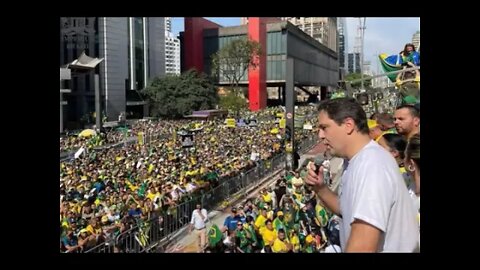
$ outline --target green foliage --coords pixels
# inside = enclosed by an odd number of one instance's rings
[[[184,115],[188,115],[193,111],[211,109],[218,103],[218,95],[215,87],[209,78],[204,73],[200,74],[194,70],[190,70],[180,75],[168,75],[162,78],[156,77],[143,91],[150,103],[150,108],[151,116],[166,118],[180,118]]]
[[[245,76],[246,72],[250,66],[257,67],[258,63],[256,56],[262,54],[260,43],[244,38],[239,38],[232,41],[223,47],[216,53],[212,55],[212,69],[211,71],[213,76],[222,76],[227,80],[228,80],[233,88],[237,87],[240,80]]]
[[[233,91],[229,91],[225,96],[220,97],[220,104],[219,102],[220,107],[236,113],[236,114],[243,109],[247,109],[247,103],[245,99],[246,98],[244,98]]]
[[[361,73],[351,73],[345,76],[345,81],[351,81],[359,79],[361,79]],[[371,85],[371,80],[370,76],[364,74],[364,79],[366,79],[364,82],[364,87],[370,87]],[[361,82],[359,81],[354,83],[353,83],[350,85],[354,88],[360,88],[361,86]]]

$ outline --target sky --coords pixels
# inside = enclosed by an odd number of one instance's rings
[[[379,63],[377,55],[385,52],[387,55],[396,54],[403,50],[404,45],[412,41],[412,37],[415,32],[420,29],[420,17],[367,17],[365,25],[364,50],[365,53],[364,60],[372,63],[371,69],[375,72],[380,69]],[[347,29],[349,52],[352,52],[355,44],[355,37],[359,23],[359,18],[347,18]],[[205,18],[223,26],[234,26],[240,24],[240,17],[207,17]],[[184,30],[184,22],[183,17],[174,17],[172,20],[172,31],[175,35]]]

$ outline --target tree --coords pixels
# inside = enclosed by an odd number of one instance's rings
[[[345,76],[345,81],[351,81],[359,79],[361,79],[361,73],[351,73]],[[365,79],[364,83],[364,87],[370,87],[371,85],[371,80],[370,76],[364,74],[364,79]],[[360,88],[361,86],[361,82],[359,81],[354,83],[353,83],[350,85],[354,88]]]
[[[247,108],[247,104],[246,99],[231,91],[227,91],[229,92],[225,95],[220,97],[220,102],[219,104],[221,108],[226,109],[232,111],[233,111],[237,116],[240,110]]]
[[[239,82],[246,74],[249,67],[258,67],[258,55],[261,55],[261,47],[260,43],[248,39],[245,37],[233,40],[222,48],[216,53],[212,55],[212,75],[220,79],[223,77],[229,82],[235,94],[239,94],[238,87]]]
[[[150,106],[151,115],[155,117],[174,118],[179,118],[196,110],[212,109],[218,102],[218,97],[216,89],[212,81],[203,73],[201,74],[194,70],[190,70],[180,75],[168,75],[162,78],[156,77],[143,91],[150,102]]]

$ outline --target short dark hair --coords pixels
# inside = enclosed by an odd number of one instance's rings
[[[401,159],[404,159],[405,155],[405,151],[407,143],[407,142],[404,138],[404,137],[398,134],[384,134],[383,137],[389,147],[398,151]]]
[[[412,117],[416,117],[420,118],[420,111],[417,107],[413,105],[405,104],[406,105],[402,105],[396,108],[396,110],[403,109],[405,108],[409,110],[409,111],[412,116]]]
[[[388,113],[380,113],[382,114],[378,114],[377,122],[384,125],[390,125],[394,124],[394,119],[393,115],[392,115]]]
[[[322,100],[318,106],[318,112],[325,111],[332,120],[339,125],[343,123],[346,118],[352,118],[359,132],[363,134],[369,134],[369,129],[367,123],[367,118],[365,112],[361,106],[355,99],[351,98],[339,98],[335,99]]]

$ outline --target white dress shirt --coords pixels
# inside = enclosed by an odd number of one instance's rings
[[[207,211],[204,209],[201,210],[201,215],[198,210],[199,209],[195,209],[192,213],[192,218],[190,223],[193,224],[195,229],[202,229],[206,227],[206,223],[208,220]],[[201,216],[202,214],[203,215],[203,219]]]

